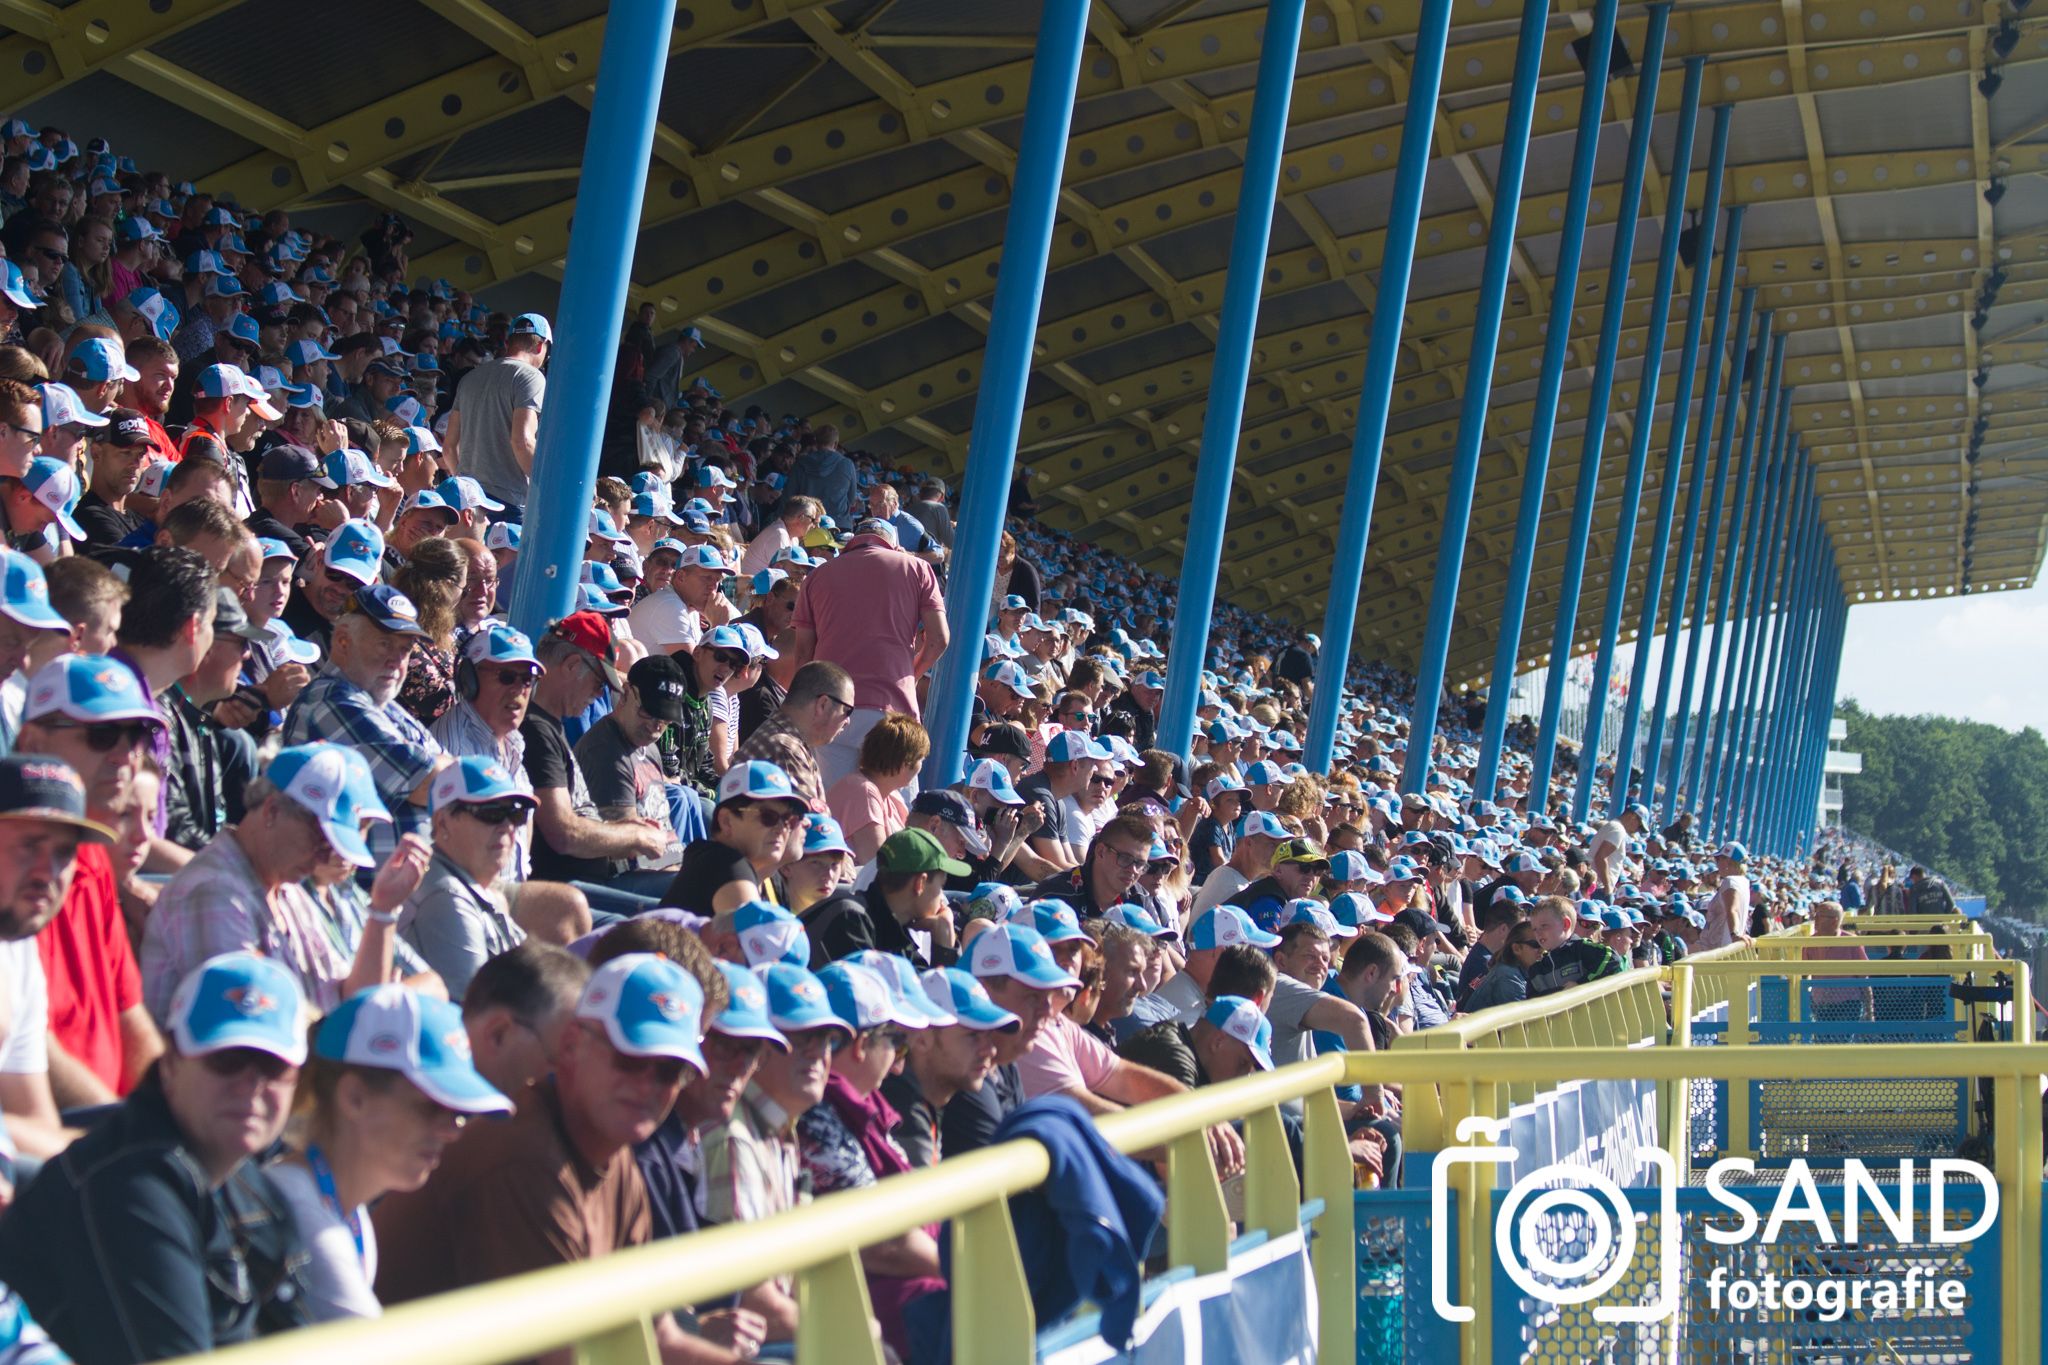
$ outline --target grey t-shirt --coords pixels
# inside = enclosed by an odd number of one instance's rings
[[[521,409],[542,410],[546,379],[536,366],[508,358],[480,364],[469,373],[456,392],[454,410],[461,415],[458,457],[461,474],[476,478],[489,496],[523,508],[529,497],[529,477],[515,459],[509,437],[513,414]]]
[[[1266,1007],[1266,1015],[1272,1026],[1271,1053],[1276,1066],[1285,1066],[1293,1062],[1305,1060],[1314,1054],[1309,1044],[1310,1032],[1303,1027],[1305,1016],[1318,1001],[1325,998],[1322,993],[1285,974],[1277,974],[1273,996]]]

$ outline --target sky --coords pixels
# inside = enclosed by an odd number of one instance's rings
[[[1937,714],[1985,722],[2016,730],[2030,726],[2048,733],[2048,584],[2029,589],[1932,600],[1853,605],[1850,612],[1837,698],[1853,698],[1867,711],[1882,714]]]

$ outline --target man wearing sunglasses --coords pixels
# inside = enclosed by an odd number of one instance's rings
[[[335,529],[321,547],[304,558],[291,596],[281,615],[297,636],[318,646],[324,656],[329,650],[334,622],[342,616],[356,592],[379,581],[385,547],[384,536],[374,522],[355,518]]]
[[[254,1337],[259,1318],[272,1330],[299,1323],[308,1293],[290,1263],[301,1251],[282,1201],[251,1160],[277,1141],[289,1112],[299,1068],[307,1053],[303,999],[290,971],[274,960],[233,952],[206,960],[180,983],[165,1020],[172,1046],[128,1099],[22,1191],[0,1226],[0,1260],[5,1276],[60,1345],[80,1362],[156,1359],[205,1352]]]
[[[436,777],[431,796],[433,855],[420,886],[409,899],[400,920],[400,934],[445,981],[451,999],[461,1002],[475,973],[489,958],[518,946],[527,935],[495,885],[535,807],[535,798],[495,759],[471,756],[458,759]]]

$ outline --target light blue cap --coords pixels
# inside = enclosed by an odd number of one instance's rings
[[[1221,996],[1209,1004],[1203,1015],[1205,1021],[1246,1046],[1261,1070],[1273,1070],[1274,1062],[1271,1053],[1272,1026],[1264,1013],[1254,1001],[1238,996]]]
[[[1009,805],[1023,805],[1023,798],[1016,790],[1003,764],[993,759],[981,759],[971,765],[963,782],[971,790],[986,791],[1001,803]]]
[[[780,766],[763,760],[749,760],[734,763],[720,779],[718,790],[718,804],[741,798],[759,801],[788,801],[808,805]]]
[[[614,1050],[633,1057],[666,1057],[684,1061],[701,1076],[708,1073],[698,1040],[703,1027],[704,993],[697,980],[676,963],[655,953],[625,954],[599,967],[586,985],[575,1011],[576,1017],[601,1023]]]
[[[447,505],[459,511],[481,510],[492,511],[504,510],[504,504],[488,496],[477,479],[469,476],[449,476],[434,487]]]
[[[1025,903],[1006,915],[1006,923],[1026,925],[1036,930],[1048,944],[1071,941],[1088,941],[1089,937],[1081,927],[1078,914],[1068,902],[1055,898],[1040,898]]]
[[[1112,746],[1095,739],[1081,731],[1063,730],[1046,744],[1046,763],[1069,762],[1083,759],[1109,760],[1116,758],[1116,751]]]
[[[1270,811],[1254,810],[1245,815],[1241,837],[1263,836],[1281,840],[1297,837]]]
[[[545,671],[536,656],[532,642],[524,633],[509,625],[495,621],[487,623],[472,634],[463,646],[464,657],[475,664],[504,664],[519,663],[531,666],[536,672]]]
[[[536,805],[535,799],[496,758],[466,754],[437,773],[430,788],[430,812],[435,813],[455,804],[478,804],[510,799]]]
[[[274,651],[288,661],[311,666],[322,658],[322,651],[317,644],[300,638],[282,617],[274,617],[260,628]]]
[[[54,516],[56,523],[67,537],[73,540],[83,540],[86,534],[71,513],[81,495],[76,473],[68,463],[46,456],[37,456],[30,461],[29,466],[21,481],[23,487]]]
[[[758,969],[768,994],[768,1012],[773,1025],[785,1035],[823,1027],[850,1033],[848,1026],[834,1011],[827,997],[825,984],[804,966],[777,962]]]
[[[717,965],[726,982],[729,1002],[710,1023],[711,1031],[730,1037],[762,1039],[781,1050],[788,1051],[787,1041],[770,1018],[767,988],[760,976],[748,968],[721,960]]]
[[[313,1054],[334,1062],[396,1071],[439,1106],[465,1114],[511,1113],[513,1103],[476,1070],[460,1008],[394,983],[361,990],[323,1017],[313,1040]]]
[[[375,862],[359,826],[364,819],[391,819],[381,802],[373,809],[363,798],[360,782],[353,776],[349,759],[353,751],[328,741],[281,749],[262,775],[286,797],[315,817],[332,848],[353,865],[367,868]]]
[[[1190,926],[1188,941],[1190,949],[1197,951],[1219,949],[1243,944],[1270,949],[1280,943],[1279,937],[1259,928],[1246,911],[1234,905],[1222,904],[1203,912]]]
[[[1104,918],[1113,923],[1121,924],[1149,937],[1161,938],[1174,936],[1176,931],[1163,925],[1143,906],[1130,902],[1121,902],[1108,908],[1104,913]]]
[[[807,932],[797,917],[781,907],[763,901],[747,901],[735,908],[732,923],[734,932],[749,966],[757,967],[776,962],[803,965],[811,960],[811,947]]]
[[[813,812],[806,816],[804,828],[803,857],[807,857],[828,852],[836,852],[854,856],[839,824],[832,816]]]
[[[929,969],[919,979],[926,998],[935,1011],[948,1016],[961,1027],[978,1032],[996,1031],[1013,1032],[1021,1027],[1021,1021],[1017,1015],[997,1005],[974,975],[955,967]]]
[[[167,1012],[168,1030],[181,1056],[197,1057],[238,1047],[263,1051],[294,1066],[303,1064],[307,1051],[304,999],[294,974],[276,960],[238,951],[206,959],[179,983]]]
[[[1011,977],[1036,990],[1079,986],[1081,981],[1056,963],[1044,938],[1038,931],[1024,924],[1005,923],[994,925],[973,939],[969,952],[969,970],[975,978]]]
[[[1319,899],[1303,897],[1288,901],[1277,918],[1276,927],[1284,928],[1297,923],[1312,923],[1331,938],[1348,938],[1356,935],[1356,929],[1339,921],[1326,903]]]
[[[1336,882],[1346,882],[1365,879],[1369,870],[1369,865],[1361,852],[1341,850],[1329,854],[1329,879]]]
[[[33,722],[54,715],[85,724],[133,720],[163,728],[164,720],[131,668],[107,656],[63,654],[47,663],[30,678],[22,719]]]
[[[344,522],[332,532],[325,543],[323,558],[326,567],[346,574],[365,584],[375,581],[381,572],[381,562],[385,547],[383,535],[375,523],[365,519],[352,519]]]

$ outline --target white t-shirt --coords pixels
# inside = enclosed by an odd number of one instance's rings
[[[778,518],[758,534],[748,545],[741,561],[739,572],[742,577],[749,577],[771,566],[774,555],[795,543],[786,522]]]
[[[1197,917],[1214,906],[1230,902],[1237,893],[1250,884],[1251,880],[1226,862],[1214,869],[1194,898],[1191,914]]]
[[[627,619],[632,636],[653,651],[672,653],[679,649],[694,649],[702,634],[702,624],[697,612],[685,604],[670,586],[665,587],[644,597],[633,607]]]
[[[296,1160],[279,1160],[265,1171],[289,1207],[297,1232],[310,1257],[306,1272],[310,1311],[315,1321],[381,1316],[381,1306],[372,1289],[377,1265],[377,1246],[369,1208],[359,1206],[356,1217],[363,1239],[360,1256],[350,1226],[322,1199],[311,1171]]]
[[[46,980],[34,937],[0,944],[0,980],[4,980],[4,1011],[8,1033],[0,1043],[0,1073],[15,1075],[47,1074],[47,1035],[49,1016]]]

